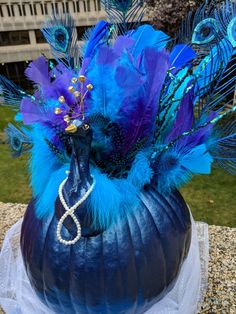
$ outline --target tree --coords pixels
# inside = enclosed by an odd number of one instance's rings
[[[188,12],[196,10],[196,8],[204,2],[204,0],[183,0],[179,1],[173,0],[146,0],[147,8],[147,14],[149,18],[151,23],[157,28],[163,30],[169,34],[169,35],[174,36],[178,31],[182,21]]]

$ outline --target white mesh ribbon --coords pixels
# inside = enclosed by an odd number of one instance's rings
[[[197,313],[197,310],[200,305],[207,286],[208,249],[208,228],[206,224],[202,223],[193,224],[192,239],[189,254],[183,265],[175,286],[165,297],[144,314],[192,314]],[[0,255],[0,303],[2,307],[7,314],[53,314],[53,312],[47,308],[40,301],[31,287],[25,271],[19,246],[20,234],[22,220],[20,220],[7,232]]]

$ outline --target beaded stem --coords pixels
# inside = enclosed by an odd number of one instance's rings
[[[95,185],[95,180],[93,176],[93,182],[92,184],[88,190],[79,201],[70,208],[68,206],[63,196],[63,188],[68,178],[67,178],[60,184],[58,194],[59,192],[59,197],[62,204],[66,211],[65,212],[60,219],[57,226],[57,238],[59,242],[65,245],[72,245],[76,243],[81,237],[81,226],[79,221],[73,212],[86,200],[93,190]],[[75,238],[71,240],[66,240],[62,238],[61,234],[62,226],[65,220],[68,216],[70,216],[75,224],[77,229],[77,234]]]

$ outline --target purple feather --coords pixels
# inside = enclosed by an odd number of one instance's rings
[[[217,112],[212,112],[206,117],[202,117],[198,123],[199,124],[194,124],[192,128],[197,129],[199,125],[200,126],[206,125],[205,127],[201,127],[197,130],[195,132],[191,132],[189,135],[181,137],[176,144],[177,149],[175,150],[187,152],[202,144],[206,143],[206,142],[209,137],[214,125],[211,123],[207,123],[210,121],[215,117],[217,116]]]
[[[65,97],[66,103],[70,106],[74,104],[75,100],[75,99],[72,93],[68,91],[68,88],[71,84],[71,80],[73,76],[73,72],[67,68],[64,68],[62,72],[60,68],[59,69],[56,73],[56,77],[55,80],[46,86],[43,86],[43,94],[45,99],[53,99],[57,101],[59,96],[63,95]]]
[[[124,92],[129,95],[123,101],[119,114],[120,117],[119,122],[125,132],[126,142],[124,149],[124,154],[131,150],[138,141],[145,139],[149,143],[151,142],[155,126],[156,115],[160,93],[169,64],[169,56],[167,52],[163,51],[158,51],[148,47],[143,53],[142,57],[141,68],[136,70],[136,73],[143,73],[142,78],[143,84],[139,84],[140,80],[136,79],[134,74],[131,75],[133,82],[130,81],[130,71],[132,74],[133,67],[126,67],[126,70],[118,69],[120,74],[118,81],[119,85],[123,88]]]
[[[38,122],[42,123],[47,121],[50,119],[49,118],[46,112],[43,107],[40,107],[37,103],[33,102],[30,98],[24,98],[21,103],[21,111],[24,124],[28,125],[31,124]]]
[[[167,71],[169,67],[169,54],[165,50],[159,51],[155,51],[157,50],[150,48],[146,48],[143,54],[143,67],[147,77],[145,85],[146,95],[146,100],[148,104],[153,103],[153,106],[157,107],[157,103],[159,99],[161,89],[165,79]]]
[[[136,91],[134,90],[136,90],[144,84],[144,80],[142,76],[137,70],[131,71],[131,69],[129,67],[121,65],[122,66],[118,66],[116,70],[115,77],[116,81],[119,86],[119,87],[123,89],[125,94],[128,95],[130,95]]]
[[[118,58],[118,56],[114,50],[107,47],[100,47],[97,58],[97,64],[108,65],[112,66],[117,60]]]
[[[184,132],[190,130],[193,124],[194,120],[194,90],[192,89],[187,93],[185,94],[181,101],[181,104],[176,116],[175,120],[174,125],[166,139],[166,143],[173,141],[175,139]]]
[[[43,86],[50,84],[50,77],[48,67],[48,63],[46,59],[42,56],[40,57],[34,61],[32,61],[26,69],[25,72],[25,74],[28,78],[29,79],[36,84],[39,84]]]
[[[121,56],[124,50],[130,50],[133,46],[135,42],[134,41],[134,40],[127,36],[118,36],[114,44],[113,49],[115,51],[117,55]]]

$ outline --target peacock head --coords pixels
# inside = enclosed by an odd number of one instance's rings
[[[69,124],[65,130],[65,131],[72,139],[76,139],[84,144],[91,144],[93,136],[92,128],[91,128],[89,124],[84,121],[82,121],[78,119],[74,120]]]

